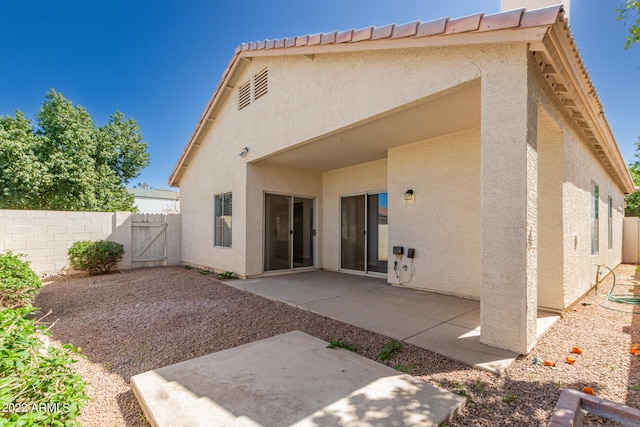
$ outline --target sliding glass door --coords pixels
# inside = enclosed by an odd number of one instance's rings
[[[265,194],[265,228],[264,251],[264,271],[273,271],[314,266],[315,225],[314,218],[314,199],[274,194]]]
[[[367,272],[386,273],[388,261],[387,253],[388,249],[387,206],[388,206],[387,193],[373,193],[342,197],[341,202],[341,269]]]

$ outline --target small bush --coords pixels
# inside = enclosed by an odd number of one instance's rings
[[[21,260],[19,256],[8,251],[4,254],[0,254],[0,307],[15,308],[23,306],[30,303],[37,293],[42,284],[40,278],[30,269],[28,261]]]
[[[68,251],[71,267],[75,270],[88,271],[90,275],[108,273],[114,270],[117,262],[121,260],[124,253],[123,245],[112,241],[79,241],[74,243]]]
[[[3,409],[0,413],[0,425],[25,426],[39,425],[56,426],[70,426],[78,424],[73,421],[78,415],[88,398],[85,392],[85,382],[72,368],[74,361],[71,353],[75,350],[71,345],[61,349],[43,344],[41,337],[50,335],[44,326],[29,318],[35,310],[31,305],[16,309],[0,309],[0,328],[3,332],[0,336],[0,403]]]

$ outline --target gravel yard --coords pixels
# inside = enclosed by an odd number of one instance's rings
[[[83,426],[143,426],[148,424],[128,385],[132,375],[290,331],[299,330],[327,341],[333,336],[356,346],[359,354],[374,360],[389,338],[280,303],[233,289],[195,271],[178,268],[154,268],[101,276],[57,279],[46,284],[33,305],[52,312],[44,321],[55,322],[51,330],[56,341],[81,347],[85,357],[75,365],[87,382],[91,400],[84,409],[80,420]],[[503,377],[473,369],[412,345],[405,345],[403,351],[383,363],[408,368],[413,375],[468,398],[467,410],[451,426],[546,425],[562,388],[580,389],[590,386],[598,397],[640,408],[640,357],[629,353],[630,344],[640,342],[640,316],[608,310],[598,306],[611,285],[610,275],[599,287],[597,294],[591,293],[542,337],[529,355],[516,361]],[[619,283],[640,283],[640,276],[636,281],[634,266],[624,265],[616,268]],[[572,366],[564,362],[574,345],[584,350]],[[532,364],[535,357],[556,362],[555,368]]]

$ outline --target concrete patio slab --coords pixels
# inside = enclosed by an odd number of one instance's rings
[[[436,327],[428,330],[409,339],[405,342],[432,350],[437,353],[479,369],[486,370],[500,374],[513,363],[518,354],[483,344],[479,342],[480,334],[479,330],[462,327],[447,323],[442,323]]]
[[[537,333],[539,337],[550,328],[556,321],[560,319],[560,314],[543,310],[538,310],[537,317]]]
[[[437,426],[462,409],[466,402],[465,398],[432,386],[425,382],[345,350],[325,348],[328,343],[298,331],[294,331],[137,375],[131,378],[131,387],[153,426],[335,426],[356,425],[360,427],[375,426]]]
[[[441,323],[440,321],[414,315],[410,313],[370,304],[358,295],[330,299],[310,304],[306,306],[309,310],[337,320],[357,326],[370,331],[375,331],[381,334],[400,340],[416,335]]]
[[[368,289],[366,298],[367,304],[375,305],[386,308],[391,308],[396,307],[396,310],[439,321],[447,321],[452,318],[458,316],[480,307],[479,302],[469,299],[460,298],[428,292],[423,292],[405,288],[388,285],[380,288],[374,288]]]
[[[304,306],[316,301],[364,292],[375,289],[389,287],[384,279],[376,277],[368,277],[353,275],[344,275],[323,271],[313,271],[300,273],[266,277],[254,279],[225,282],[230,286],[257,294],[268,298],[286,302],[296,306]],[[319,282],[322,286],[316,286]]]
[[[479,305],[478,307],[459,316],[449,319],[447,323],[458,326],[466,328],[470,330],[480,330],[480,310]]]
[[[480,331],[480,308],[478,308],[470,311],[460,316],[451,319],[446,322],[450,324]],[[542,336],[560,317],[560,314],[543,310],[538,310],[537,317],[537,331],[538,337]]]
[[[239,281],[225,282],[232,286],[272,299],[285,302],[303,309],[416,345],[477,368],[488,370],[499,375],[514,362],[518,354],[479,343],[480,327],[480,305],[479,301],[388,285],[384,278],[340,273],[321,270]],[[538,316],[538,331],[540,336],[560,317],[556,314],[539,311]]]

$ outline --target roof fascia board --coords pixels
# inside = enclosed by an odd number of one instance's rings
[[[567,38],[563,24],[562,28],[557,25],[553,27],[544,43],[550,58],[557,63],[557,69],[570,82],[572,87],[576,89],[575,94],[580,101],[584,111],[587,115],[587,123],[591,124],[590,128],[595,129],[597,138],[615,168],[622,182],[624,191],[630,193],[634,192],[634,184],[610,129],[603,117],[605,112],[600,108],[601,104],[591,86],[585,77],[586,70],[582,71],[577,68],[579,64],[571,58],[577,54],[569,50],[570,43],[561,42],[561,38]]]

